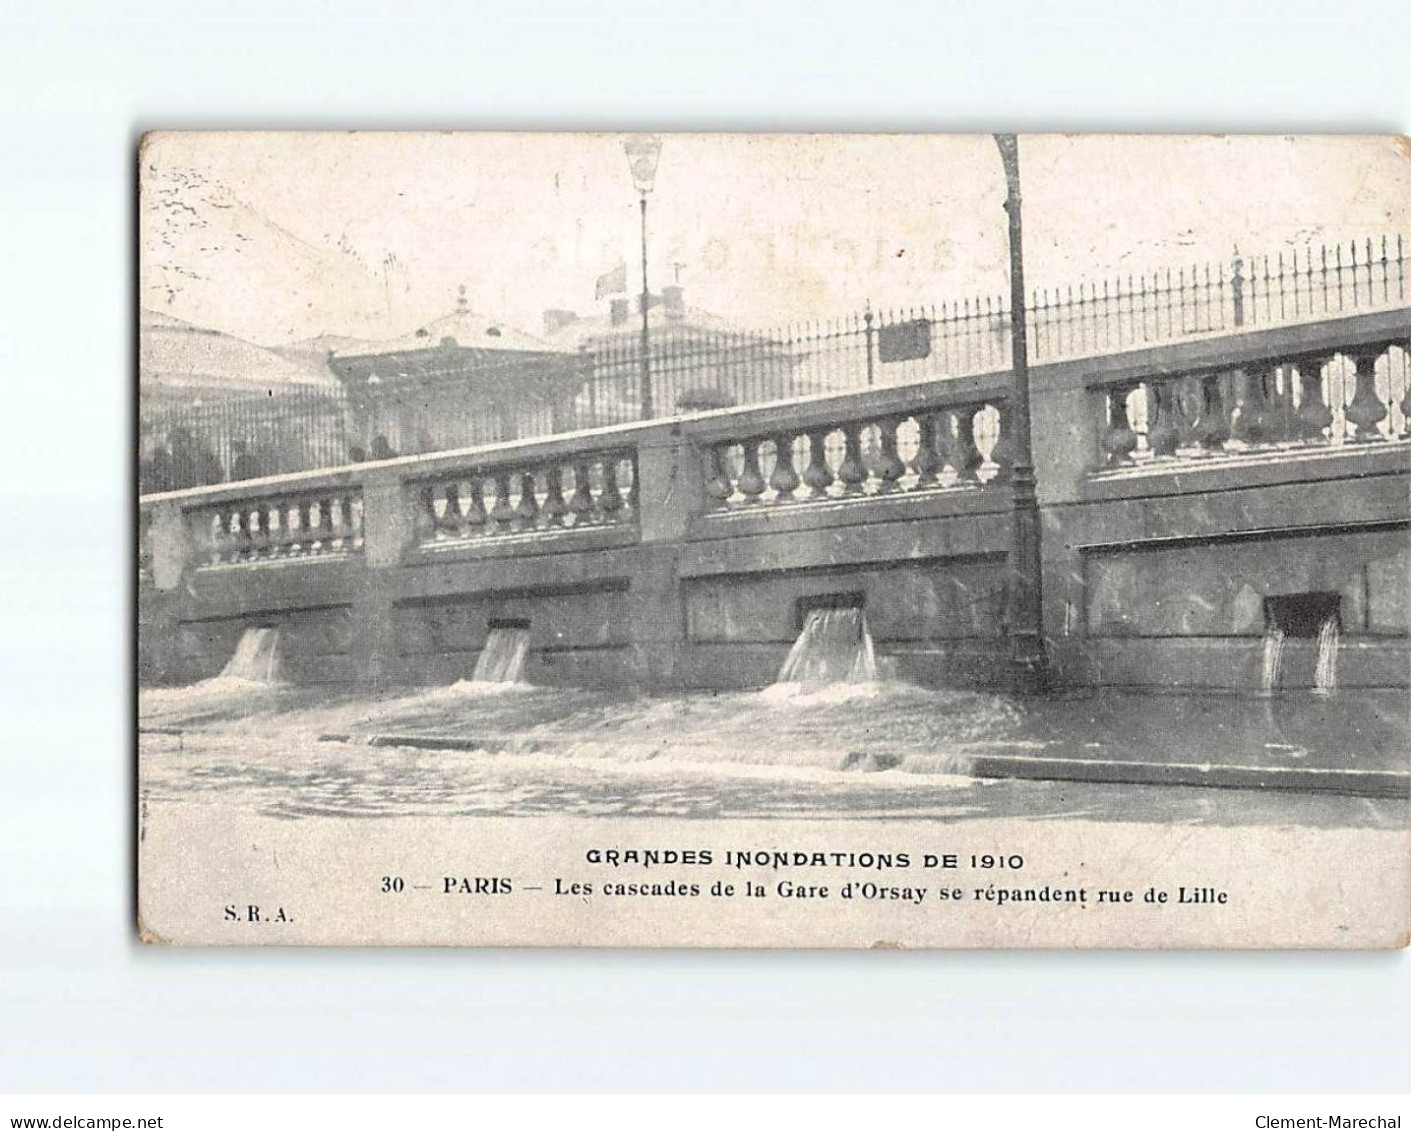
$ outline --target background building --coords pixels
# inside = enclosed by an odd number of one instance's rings
[[[550,433],[574,427],[570,413],[580,383],[576,357],[530,335],[469,310],[462,287],[455,311],[401,338],[359,345],[334,352],[329,363],[345,391],[355,424],[351,452],[353,459],[438,451]]]

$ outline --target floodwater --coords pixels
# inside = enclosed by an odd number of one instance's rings
[[[1211,824],[1405,826],[1407,802],[1295,793],[975,779],[961,772],[975,753],[1093,757],[1256,765],[1362,765],[1368,768],[1406,768],[1408,745],[1404,694],[1293,695],[1271,699],[1108,692],[1021,704],[996,695],[871,682],[823,688],[777,686],[764,691],[650,696],[473,683],[379,695],[221,679],[182,689],[143,690],[139,705],[142,789],[145,801],[238,805],[280,818],[570,814],[583,816],[782,817],[956,820],[987,817]],[[417,735],[452,736],[478,748],[429,750],[395,741]]]

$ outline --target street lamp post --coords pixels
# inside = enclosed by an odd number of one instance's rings
[[[623,142],[634,185],[640,199],[642,289],[641,296],[641,385],[640,402],[642,419],[651,419],[654,414],[650,358],[649,319],[650,295],[648,279],[647,246],[647,199],[653,187],[662,145],[661,138],[648,135],[633,135]]]
[[[1025,290],[1023,272],[1021,199],[1017,135],[995,134],[1006,177],[1009,251],[1011,284],[1011,347],[1014,382],[1006,408],[1014,449],[1012,469],[1013,512],[1010,557],[1011,588],[1009,610],[1011,684],[1020,695],[1040,694],[1050,688],[1052,675],[1045,644],[1042,619],[1041,530],[1032,452]]]

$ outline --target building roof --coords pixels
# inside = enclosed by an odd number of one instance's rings
[[[292,387],[333,388],[339,383],[327,367],[313,362],[301,363],[229,334],[196,325],[159,312],[141,310],[139,325],[139,382],[145,394],[191,390],[222,390],[234,393],[281,390]]]
[[[333,351],[334,360],[373,357],[438,349],[447,347],[502,352],[551,352],[557,347],[515,328],[467,309],[461,309],[429,323],[410,334],[394,339],[361,343]]]
[[[655,338],[662,337],[697,338],[712,334],[731,334],[761,340],[767,336],[755,331],[746,331],[730,321],[699,307],[687,305],[672,309],[654,299],[648,314],[649,333]],[[625,340],[641,333],[640,300],[632,299],[630,315],[625,322],[614,325],[609,312],[576,319],[560,327],[546,338],[553,348],[569,351],[597,342]]]

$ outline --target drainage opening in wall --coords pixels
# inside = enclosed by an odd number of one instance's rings
[[[1318,692],[1329,693],[1337,687],[1336,669],[1341,627],[1340,597],[1336,592],[1310,592],[1266,597],[1264,601],[1265,626],[1260,689],[1267,694],[1281,688],[1309,687]],[[1312,657],[1312,672],[1306,671],[1307,659],[1301,671],[1289,664],[1284,645],[1290,639],[1317,640],[1317,648]]]
[[[861,591],[844,591],[800,596],[795,601],[794,627],[796,632],[802,630],[806,625],[811,614],[819,610],[856,610],[860,616],[865,606],[865,594]]]
[[[1281,631],[1287,637],[1316,639],[1328,618],[1340,618],[1340,595],[1332,592],[1306,592],[1296,594],[1268,597],[1264,598],[1264,614],[1266,629]]]
[[[832,684],[859,684],[876,682],[877,668],[873,643],[864,612],[864,594],[858,590],[801,596],[795,602],[797,637],[776,678],[776,685],[802,691]]]
[[[471,681],[477,684],[511,685],[524,682],[524,669],[529,650],[530,634],[530,621],[526,618],[489,618],[487,622],[487,635],[485,644],[478,657]]]

